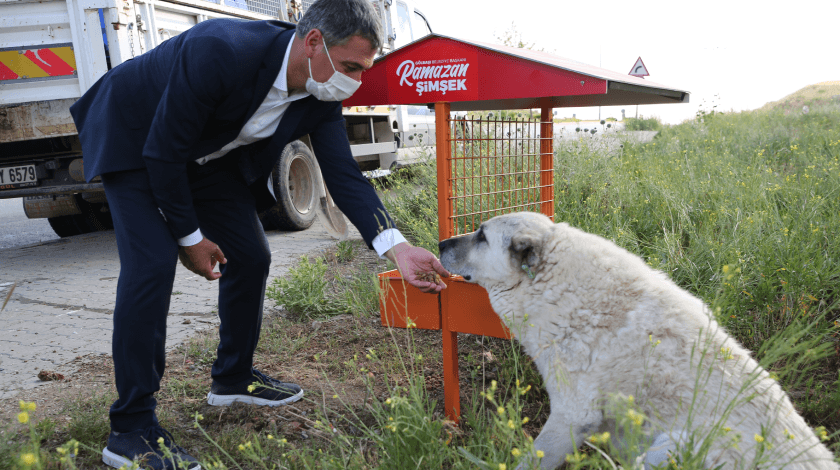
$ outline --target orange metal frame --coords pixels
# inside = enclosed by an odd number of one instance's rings
[[[435,104],[439,229],[440,240],[474,231],[481,222],[497,214],[521,210],[538,211],[552,218],[554,214],[553,124],[551,108],[543,107],[539,123],[531,121],[451,119],[449,102],[439,102]],[[425,294],[403,282],[398,272],[394,270],[379,275],[385,291],[380,301],[381,320],[383,325],[403,328],[412,327],[442,331],[445,407],[447,417],[457,422],[460,416],[460,398],[457,333],[465,333],[504,338],[511,338],[510,333],[492,309],[487,292],[476,284],[471,284],[456,276],[448,280],[448,287],[437,296]],[[456,127],[456,137],[452,136],[453,122]]]

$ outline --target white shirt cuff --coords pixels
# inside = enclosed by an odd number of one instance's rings
[[[188,246],[192,246],[198,244],[203,239],[203,235],[198,228],[196,231],[189,235],[178,239],[178,244],[185,247]]]
[[[385,253],[396,245],[407,241],[396,228],[390,228],[392,229],[387,229],[377,235],[372,242],[373,248],[382,259],[384,254]]]

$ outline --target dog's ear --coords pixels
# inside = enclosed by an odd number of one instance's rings
[[[543,236],[535,230],[526,229],[516,233],[511,238],[510,251],[513,259],[517,264],[528,270],[530,276],[530,268],[536,268],[540,263],[542,250]]]

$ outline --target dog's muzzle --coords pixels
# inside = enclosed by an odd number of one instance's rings
[[[468,281],[472,278],[469,274],[465,275],[459,272],[459,268],[456,254],[459,243],[463,241],[463,237],[459,237],[455,238],[451,238],[439,242],[440,263],[449,271],[457,274],[461,274],[464,279]]]

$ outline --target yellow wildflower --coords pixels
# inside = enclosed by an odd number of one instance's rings
[[[643,423],[645,418],[644,415],[632,409],[627,411],[626,416],[637,426],[641,426]]]
[[[32,453],[23,453],[25,454],[21,454],[20,459],[22,464],[29,466],[33,465],[38,462],[37,461],[37,457]]]
[[[514,457],[518,457],[521,455],[521,451],[517,448],[513,448],[511,451],[511,453]]]
[[[29,419],[29,414],[25,411],[20,413],[17,416],[18,421],[23,424],[28,423]]]
[[[509,419],[507,424],[510,429],[515,429],[515,425],[512,419]]]
[[[596,444],[605,444],[609,441],[610,437],[610,433],[609,432],[605,432],[601,434],[595,434],[589,437],[588,440]]]
[[[764,437],[758,434],[755,434],[754,437],[755,441],[759,443],[764,442]]]
[[[256,388],[257,388],[256,385],[252,384],[253,385],[249,385],[247,389],[249,393],[253,393]]]
[[[506,464],[502,463],[501,462],[498,466],[499,470],[505,470],[507,469]]]
[[[500,406],[497,408],[497,412],[499,415],[503,415],[505,412],[505,408]]]
[[[524,417],[522,420],[522,423],[523,425],[528,423],[529,422],[529,418],[528,417]]]
[[[826,430],[824,426],[819,427],[814,430],[821,441],[825,441],[829,440],[829,438]]]
[[[34,411],[36,410],[36,406],[35,402],[26,402],[22,400],[19,401],[20,410],[23,411]]]
[[[545,456],[544,452],[540,450],[537,450],[536,453],[537,457],[541,459],[542,458]]]

